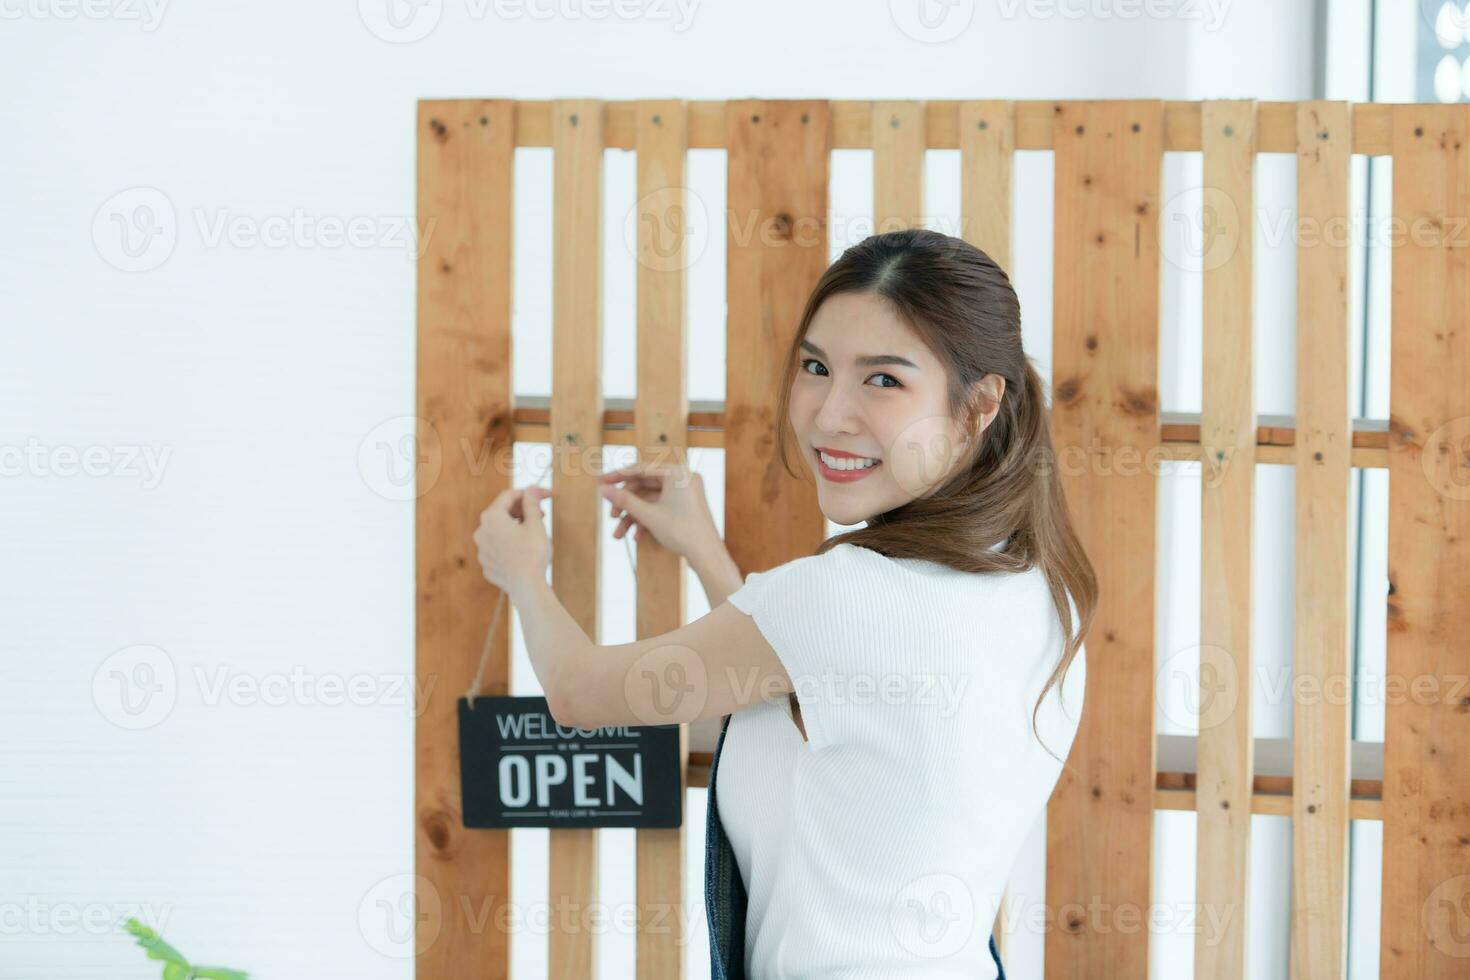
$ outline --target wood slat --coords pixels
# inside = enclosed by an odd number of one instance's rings
[[[1294,801],[1290,793],[1264,792],[1259,790],[1250,796],[1251,815],[1288,817],[1292,815]],[[1197,790],[1166,788],[1155,791],[1155,809],[1198,812]],[[1353,796],[1349,802],[1349,817],[1354,820],[1381,820],[1382,800],[1375,794],[1371,796]],[[1238,914],[1246,910],[1247,906],[1238,906],[1231,912]]]
[[[1246,975],[1250,840],[1253,780],[1251,611],[1256,419],[1253,362],[1253,236],[1256,112],[1253,101],[1205,102],[1202,119],[1203,187],[1199,218],[1209,244],[1202,256],[1203,302],[1203,362],[1201,427],[1201,600],[1200,613],[1196,897],[1201,909],[1219,909],[1220,932],[1195,934],[1195,977],[1201,980],[1236,980]]]
[[[424,705],[415,722],[415,861],[417,890],[416,971],[420,979],[510,975],[508,933],[483,927],[483,921],[497,921],[510,897],[510,832],[505,830],[468,830],[463,827],[458,745],[457,699],[470,687],[499,594],[482,575],[471,539],[482,511],[512,480],[509,466],[471,464],[471,460],[508,460],[512,441],[511,335],[513,176],[513,103],[507,100],[420,101],[417,114],[417,221],[424,248],[418,263],[416,400],[418,420],[415,525],[416,603],[416,680]],[[488,695],[509,694],[509,611],[498,625],[481,690]]]
[[[1199,424],[1196,416],[1185,413],[1171,413],[1162,422],[1155,456],[1160,460],[1200,461]],[[1291,466],[1295,464],[1295,428],[1280,419],[1289,417],[1261,416],[1257,426],[1256,463]],[[1354,420],[1352,464],[1355,468],[1387,468],[1387,420]],[[690,447],[723,448],[724,413],[722,403],[704,402],[692,408],[687,421]],[[546,397],[524,396],[515,411],[515,437],[518,442],[547,443],[549,410],[539,404],[550,402]],[[626,399],[608,400],[608,406],[626,405],[626,408],[610,407],[604,411],[603,428],[605,444],[634,445],[632,402]]]
[[[686,287],[687,271],[687,190],[685,180],[688,137],[685,105],[676,100],[642,102],[637,111],[637,382],[635,438],[640,462],[687,463],[688,432]],[[684,863],[687,843],[687,792],[681,792],[686,818],[677,828],[638,829],[636,835],[638,933],[635,972],[639,980],[680,980],[684,975]],[[685,612],[685,560],[649,535],[637,542],[637,637],[642,638],[669,633],[683,625]],[[689,726],[680,724],[681,770],[687,770]],[[681,773],[681,790],[687,790],[687,774]]]
[[[760,571],[813,552],[827,534],[814,483],[789,477],[774,451],[776,426],[789,424],[775,415],[782,369],[808,297],[828,264],[827,217],[831,127],[827,102],[749,100],[729,103],[727,117],[727,349],[725,431],[725,535],[730,554],[742,572]],[[803,464],[799,458],[792,461],[799,474]],[[819,229],[796,235],[798,227]]]
[[[1392,269],[1387,636],[1387,677],[1423,686],[1431,678],[1433,693],[1388,701],[1385,736],[1381,977],[1445,980],[1470,974],[1470,936],[1465,928],[1470,901],[1470,693],[1464,681],[1470,673],[1470,603],[1466,603],[1470,572],[1470,232],[1470,106],[1394,105],[1393,216],[1407,232],[1393,251]]]
[[[984,252],[1009,276],[1013,251],[1013,203],[1014,109],[1009,101],[971,101],[960,105],[961,179],[961,227],[959,236]],[[1010,925],[1005,915],[1011,893],[1008,887],[1003,892],[992,931],[1002,963],[1008,958]]]
[[[1350,339],[1347,287],[1350,267],[1350,239],[1328,230],[1343,227],[1350,213],[1350,116],[1347,102],[1302,102],[1298,112],[1297,207],[1296,465],[1295,680],[1309,679],[1317,691],[1351,690],[1351,673],[1348,612],[1350,547],[1348,510],[1351,472]],[[1291,976],[1295,978],[1343,978],[1346,969],[1350,751],[1350,705],[1342,698],[1300,696],[1293,703],[1295,771],[1300,791],[1293,796]]]
[[[925,113],[922,102],[883,101],[873,103],[874,231],[878,233],[924,226]]]
[[[870,149],[874,148],[873,102],[862,100],[830,101],[831,147],[838,149]],[[1296,102],[1258,102],[1258,152],[1291,153],[1297,152]],[[1065,103],[1049,100],[1015,101],[1017,150],[1053,150],[1053,117]],[[1391,103],[1365,103],[1354,106],[1352,146],[1355,154],[1390,155]],[[1198,151],[1202,149],[1201,130],[1202,101],[1171,101],[1164,103],[1164,149],[1170,151]],[[725,120],[727,103],[719,101],[688,102],[691,148],[723,149],[728,147]],[[923,103],[929,149],[959,149],[962,145],[960,114],[963,100],[934,100]],[[518,146],[551,146],[551,103],[546,101],[520,101],[516,103],[516,137]],[[633,149],[636,102],[606,102],[608,148]]]
[[[1014,233],[1012,218],[1014,202],[1015,107],[1011,101],[972,101],[961,103],[959,113],[959,135],[961,158],[961,238],[983,251],[1013,279]]]
[[[559,600],[595,643],[599,640],[600,557],[602,533],[600,496],[602,397],[602,183],[604,138],[602,106],[597,100],[559,100],[553,106],[553,237],[552,394],[549,425],[554,455],[553,482],[551,585]],[[599,899],[598,829],[550,828],[548,898],[552,908],[591,909]],[[549,976],[594,978],[598,922],[585,914],[551,915],[549,931]]]
[[[1060,467],[1067,500],[1100,584],[1100,601],[1088,643],[1087,692],[1078,735],[1047,811],[1047,905],[1063,913],[1045,939],[1045,977],[1143,977],[1148,973],[1149,933],[1078,909],[1148,909],[1150,896],[1155,768],[1154,633],[1157,472],[1149,467],[1113,465],[1119,459],[1145,459],[1159,440],[1158,352],[1160,251],[1157,234],[1163,150],[1164,103],[1153,100],[1063,103],[1054,115],[1055,177],[1054,263],[1069,274],[1054,278],[1053,441],[1058,454],[1080,453],[1086,464]]]

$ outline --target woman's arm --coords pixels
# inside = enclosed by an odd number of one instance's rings
[[[723,541],[717,534],[712,534],[702,545],[692,548],[686,556],[690,566],[697,574],[705,591],[710,609],[716,608],[744,584],[744,577],[735,563]]]
[[[596,646],[567,610],[543,576],[513,579],[507,594],[519,617],[532,667],[540,683],[553,718],[565,724],[570,717],[562,705],[562,693],[567,684],[565,677],[575,677],[579,664],[590,657]]]
[[[723,715],[789,693],[795,688],[784,666],[751,618],[722,600],[710,613],[672,632],[626,644],[595,645],[562,605],[544,578],[530,577],[516,582],[510,597],[520,617],[531,660],[556,722],[580,728],[687,723]]]

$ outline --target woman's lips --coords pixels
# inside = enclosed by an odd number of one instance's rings
[[[814,449],[818,469],[823,478],[836,483],[850,483],[861,479],[871,474],[882,465],[881,460],[864,469],[846,470],[838,470],[828,466],[822,459],[819,451]]]

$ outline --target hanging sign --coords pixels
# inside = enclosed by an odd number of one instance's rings
[[[632,827],[669,828],[681,826],[682,815],[679,725],[623,726],[581,730],[556,724],[543,697],[476,696],[472,706],[464,696],[458,702],[463,824],[469,828],[545,827]]]

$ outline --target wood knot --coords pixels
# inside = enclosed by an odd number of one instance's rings
[[[1126,414],[1136,416],[1152,416],[1156,412],[1157,404],[1157,393],[1153,388],[1133,389],[1123,387],[1121,391],[1121,398],[1118,404],[1119,409]]]
[[[449,850],[453,842],[450,819],[448,814],[442,811],[436,810],[421,814],[420,821],[425,837],[437,856],[449,856]]]
[[[1054,402],[1063,405],[1069,405],[1078,400],[1082,391],[1082,380],[1074,376],[1062,380],[1054,389]]]

